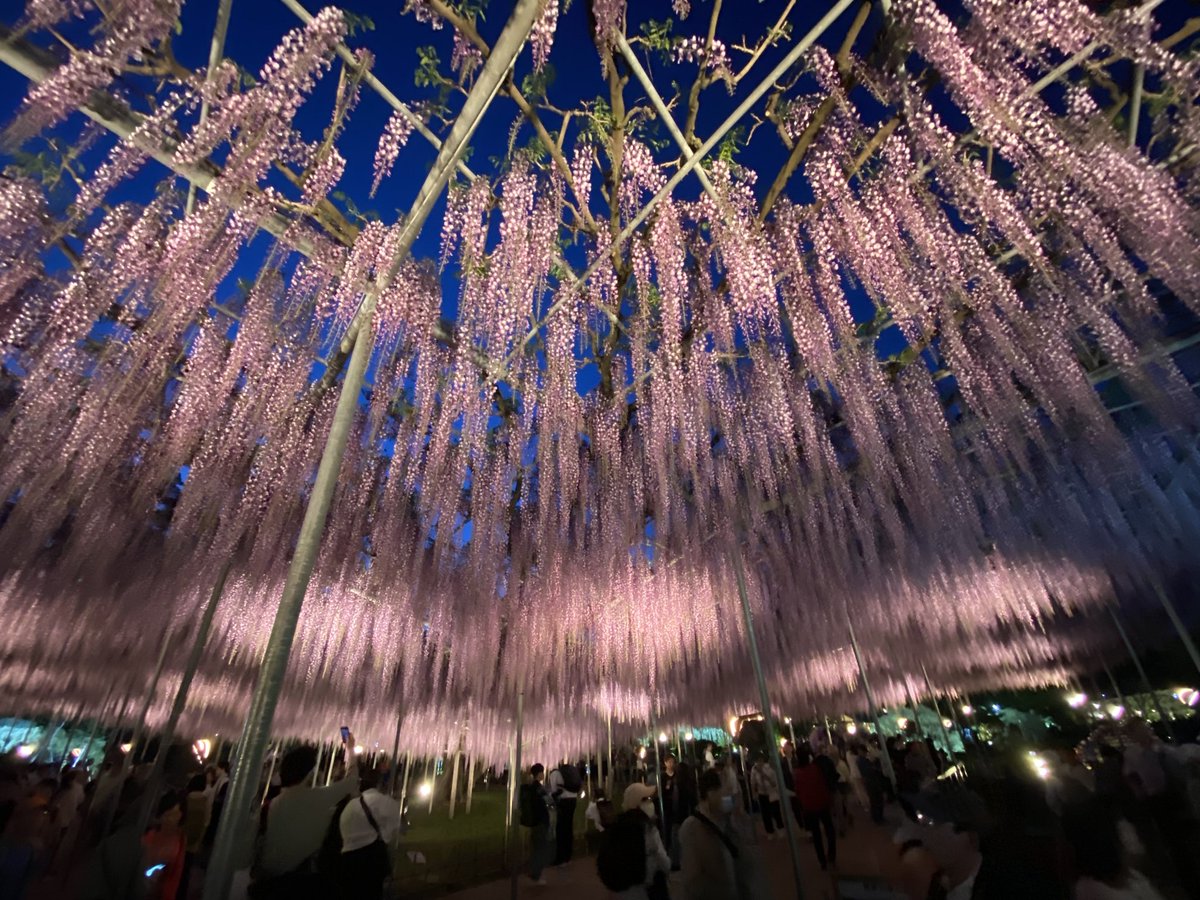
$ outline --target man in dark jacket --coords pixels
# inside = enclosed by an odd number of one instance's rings
[[[535,884],[546,885],[542,872],[549,860],[551,848],[550,833],[551,821],[549,809],[550,799],[544,783],[545,767],[539,763],[533,765],[530,770],[530,781],[521,785],[519,802],[520,824],[530,829],[530,854],[528,874]]]

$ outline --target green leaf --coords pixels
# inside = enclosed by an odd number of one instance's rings
[[[345,10],[341,10],[346,23],[347,31],[347,37],[352,37],[360,33],[374,31],[376,27],[373,19],[366,15],[360,14]]]
[[[732,162],[737,154],[745,144],[746,127],[739,125],[729,131],[718,146],[717,159],[727,163]]]
[[[673,42],[671,36],[673,25],[673,20],[669,18],[661,21],[652,19],[642,24],[641,29],[643,39],[648,48],[653,51],[670,52]]]
[[[429,87],[441,85],[444,80],[440,72],[440,62],[436,48],[430,45],[417,48],[419,62],[414,77],[415,84],[419,87]]]
[[[553,65],[548,61],[541,70],[532,72],[523,79],[521,88],[522,92],[530,102],[535,102],[545,97],[549,87],[553,84],[556,74]]]

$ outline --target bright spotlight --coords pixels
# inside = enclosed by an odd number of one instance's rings
[[[737,729],[738,717],[734,716],[729,719],[729,732],[732,736],[736,738],[737,733]]]
[[[947,729],[951,728],[953,726],[953,722],[949,719],[942,719],[942,726]]]
[[[427,782],[423,782],[418,789],[418,794],[420,798],[425,799],[431,795],[432,791],[432,786]]]
[[[854,735],[857,731],[857,727],[856,723],[851,722],[845,726],[845,730],[847,734]]]
[[[122,753],[129,753],[133,749],[133,745],[130,741],[129,743],[122,743],[119,747]]]
[[[1031,754],[1031,763],[1038,777],[1043,780],[1048,780],[1051,774],[1049,765],[1046,760],[1039,756]]]
[[[690,742],[694,740],[694,733],[690,731],[685,734],[685,741]]]
[[[356,744],[354,748],[354,755],[362,755],[364,751],[363,746]]]
[[[208,758],[212,748],[212,740],[205,738],[201,738],[196,741],[193,748],[198,760],[202,762]]]
[[[646,747],[641,747],[638,754],[640,759],[646,759]]]
[[[1066,698],[1066,702],[1071,708],[1076,709],[1082,708],[1088,701],[1087,695],[1082,693],[1077,692],[1068,695]]]
[[[668,737],[665,732],[660,732],[658,739],[659,742],[664,744],[667,743]]]
[[[905,730],[909,724],[909,720],[904,717],[898,717],[897,720],[897,725],[900,730]]]
[[[31,758],[37,750],[37,744],[21,744],[16,747],[14,752],[18,758],[25,759]]]
[[[969,716],[973,715],[974,709],[970,704],[962,704],[961,711],[964,716]]]
[[[1107,711],[1109,715],[1114,721],[1118,721],[1122,719],[1126,712],[1125,708],[1122,705],[1112,704],[1107,707]]]

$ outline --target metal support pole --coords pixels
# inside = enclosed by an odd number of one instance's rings
[[[216,21],[210,47],[208,66],[205,75],[206,83],[211,79],[224,54],[224,48],[231,12],[232,0],[219,0]],[[185,214],[190,215],[194,207],[196,192],[196,184],[190,181],[185,206]],[[197,127],[203,125],[207,120],[210,108],[209,100],[205,96],[201,104]]]
[[[919,707],[915,698],[915,693],[912,689],[909,681],[907,675],[904,675],[903,680],[906,701],[911,708],[913,713],[913,723],[920,738],[924,741],[928,736],[920,720],[919,713]]]
[[[524,695],[523,688],[518,692],[515,735],[510,772],[510,791],[509,808],[510,818],[508,840],[509,840],[511,867],[510,894],[511,900],[518,900],[520,864],[520,853],[519,838],[516,827],[519,817],[518,803],[522,761],[521,745],[522,741]]]
[[[386,272],[368,289],[342,343],[349,341],[350,356],[332,423],[305,514],[243,732],[238,764],[218,831],[205,883],[204,900],[227,900],[237,851],[250,824],[248,814],[257,787],[252,782],[265,754],[275,710],[286,673],[293,640],[307,587],[315,564],[351,428],[357,413],[361,390],[373,348],[372,320],[377,298],[395,279],[470,139],[528,37],[542,9],[542,0],[520,0],[483,66],[402,227],[395,254]]]
[[[473,791],[475,780],[475,769],[477,753],[470,753],[468,757],[467,772],[467,780],[466,795],[464,813],[470,816],[472,808]]]
[[[139,813],[139,833],[143,833],[151,817],[166,764],[167,755],[175,737],[177,727],[186,705],[191,685],[199,668],[219,603],[221,599],[233,561],[231,556],[223,566],[211,592],[199,622],[194,640],[166,723],[161,731],[159,745],[147,783],[149,787]]]
[[[1133,78],[1130,100],[1127,139],[1129,146],[1136,146],[1144,87],[1145,65],[1141,63],[1134,63]]]
[[[133,758],[144,733],[145,723],[155,696],[158,682],[160,678],[171,641],[171,634],[169,629],[163,637],[154,671],[139,715],[135,723],[129,752],[123,755],[118,791],[123,788],[132,768]],[[102,832],[105,836],[110,832],[118,804],[112,803],[109,808]]]
[[[733,562],[739,597],[746,629],[747,641],[756,677],[762,710],[768,736],[769,751],[777,780],[781,801],[781,810],[792,860],[797,899],[804,900],[803,873],[794,819],[784,801],[786,780],[784,775],[778,742],[775,738],[775,730],[769,695],[754,629],[753,617],[748,595],[739,547],[735,540],[729,552]]]
[[[1152,687],[1142,664],[1140,657],[1126,631],[1115,608],[1110,606],[1109,610],[1114,623],[1135,665],[1144,689],[1148,694],[1171,740],[1175,742],[1175,735],[1173,726],[1160,705],[1156,693]]]
[[[412,751],[410,750],[406,755],[405,768],[400,800],[401,809],[403,810],[406,803],[408,790],[409,776],[412,765]]]
[[[145,732],[146,722],[157,692],[157,686],[163,670],[172,635],[169,630],[164,635],[156,665],[140,713],[136,722],[132,742],[131,752],[127,756],[124,762],[124,768],[126,772],[131,768],[133,756],[136,752]]]
[[[659,810],[659,824],[665,823],[665,808],[662,787],[662,769],[661,765],[662,743],[658,740],[657,723],[654,708],[654,702],[652,698],[650,706],[651,745],[655,750],[655,780],[656,794]]]
[[[1101,662],[1107,676],[1119,703],[1123,708],[1128,708],[1126,700],[1116,679],[1114,674],[1106,661],[1101,658]]]
[[[966,737],[959,716],[958,708],[954,698],[950,695],[946,695],[947,706],[950,711],[952,721],[962,743],[965,752],[967,745]]]
[[[928,675],[926,666],[923,662],[921,666],[926,687],[934,707],[935,715],[937,716],[948,758],[953,763],[957,763],[957,757],[951,744],[949,733],[945,724],[945,719],[942,715]]]
[[[1176,631],[1198,673],[1200,673],[1200,652],[1180,617],[1174,604],[1161,584],[1156,582],[1154,588],[1159,600]]]
[[[881,762],[884,772],[891,782],[894,790],[897,785],[897,779],[883,733],[877,707],[870,686],[867,671],[864,664],[851,620],[847,614],[847,622],[853,651],[862,678],[864,691],[868,703],[870,716],[875,720],[881,747]]]
[[[72,767],[76,767],[81,760],[84,764],[85,772],[87,771],[87,763],[92,745],[100,728],[101,721],[106,712],[110,700],[115,687],[115,683],[110,683],[105,696],[97,711],[91,730],[80,757],[76,759]]]
[[[389,795],[394,798],[396,795],[396,781],[398,773],[398,759],[399,745],[403,719],[403,714],[398,715],[393,748],[390,760],[390,771],[388,783]]]
[[[322,759],[324,752],[325,743],[323,741],[318,743],[317,748],[317,757],[314,765],[311,782],[311,786],[315,788],[317,785]]]
[[[430,787],[429,796],[428,812],[432,814],[435,799],[437,771],[436,767],[438,758],[434,758],[430,761],[430,765],[427,769],[427,781]]]
[[[332,778],[337,756],[337,749],[336,744],[331,746],[331,750],[328,768],[325,782],[326,786],[330,785],[332,782]]]
[[[265,804],[269,793],[276,763],[282,744],[282,739],[274,747],[269,756],[269,766],[267,771],[261,799],[260,805]]]
[[[453,763],[453,770],[451,776],[449,815],[450,820],[454,818],[457,799],[459,776],[459,767],[461,751],[456,749],[452,757]]]
[[[204,900],[226,900],[240,844],[251,831],[250,815],[277,701],[281,693],[303,599],[314,566],[358,402],[373,343],[370,320],[375,304],[375,294],[370,292],[362,305],[367,317],[354,344],[346,374],[288,574],[241,739],[238,758],[224,812],[219,825],[205,884]]]
[[[607,767],[605,783],[606,783],[606,796],[611,802],[613,799],[613,793],[615,789],[615,774],[613,768],[612,720],[612,712],[609,708],[607,718]]]

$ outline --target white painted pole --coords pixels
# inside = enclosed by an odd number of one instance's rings
[[[301,608],[319,549],[351,428],[356,417],[366,371],[373,349],[372,317],[378,297],[395,278],[483,116],[510,69],[542,9],[542,0],[520,0],[479,74],[403,225],[391,265],[368,291],[343,340],[350,341],[350,356],[332,423],[305,514],[243,732],[237,766],[207,872],[204,900],[227,900],[236,857],[250,823],[247,815],[256,789],[255,779],[267,746],[273,715],[282,689]]]
[[[473,791],[475,780],[475,767],[477,754],[472,753],[468,756],[466,793],[465,808],[465,814],[470,815],[472,808]]]
[[[773,715],[763,667],[756,638],[753,619],[739,547],[736,539],[731,543],[730,554],[733,564],[746,632],[747,643],[755,673],[767,737],[768,749],[780,791],[781,812],[791,855],[797,900],[804,899],[804,877],[796,828],[797,824],[791,812],[784,804],[786,779],[784,775],[778,742],[775,737],[775,721]]]

